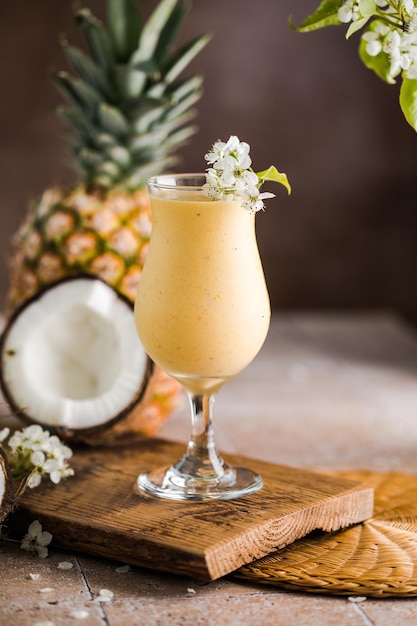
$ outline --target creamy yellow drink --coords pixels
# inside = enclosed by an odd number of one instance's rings
[[[163,369],[182,382],[189,391],[200,393],[217,390],[224,382],[247,366],[259,351],[267,335],[270,319],[270,304],[255,236],[255,215],[244,210],[239,201],[212,201],[201,192],[179,191],[180,198],[161,193],[158,197],[151,196],[153,225],[151,241],[139,289],[135,310],[136,323],[139,336],[150,357]]]
[[[152,234],[135,306],[135,317],[138,334],[146,350],[155,363],[182,383],[187,392],[191,413],[191,433],[185,454],[171,466],[154,469],[139,475],[137,481],[139,489],[154,496],[176,500],[231,499],[254,493],[262,487],[262,477],[247,468],[228,465],[217,451],[212,428],[213,408],[216,393],[225,382],[246,367],[260,350],[268,332],[270,320],[270,304],[255,235],[255,214],[264,208],[264,199],[274,197],[270,192],[261,192],[260,188],[265,181],[278,182],[291,191],[287,177],[273,166],[257,173],[251,167],[250,146],[232,134],[227,142],[217,141],[204,157],[210,166],[205,174],[176,174],[156,176],[147,181],[152,207]]]

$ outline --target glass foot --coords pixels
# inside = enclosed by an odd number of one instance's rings
[[[148,494],[162,498],[181,501],[186,500],[203,500],[207,499],[228,500],[244,496],[255,492],[262,488],[263,482],[261,476],[245,468],[228,468],[219,476],[202,478],[179,471],[176,467],[162,468],[148,474],[140,474],[137,480],[138,487]]]

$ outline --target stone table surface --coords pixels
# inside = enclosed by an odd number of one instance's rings
[[[215,430],[218,447],[224,451],[288,465],[323,470],[368,469],[379,471],[394,470],[417,474],[417,336],[409,326],[389,312],[363,313],[282,314],[274,317],[265,346],[252,364],[220,391],[215,406]],[[226,578],[204,585],[192,579],[135,568],[126,571],[123,564],[51,548],[47,559],[39,559],[21,550],[18,543],[3,541],[0,545],[0,626],[63,626],[81,623],[87,626],[242,626],[398,626],[417,625],[417,599],[368,599],[359,603],[347,598],[291,592]],[[158,435],[185,443],[189,433],[188,410],[185,406],[170,418]],[[98,602],[101,588],[111,590],[114,594],[110,602]],[[62,569],[62,562],[72,563],[71,569]]]

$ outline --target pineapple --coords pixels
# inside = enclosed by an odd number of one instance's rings
[[[80,174],[79,183],[70,189],[48,188],[30,211],[14,239],[14,251],[11,262],[8,310],[12,313],[44,288],[65,277],[84,274],[97,276],[130,301],[134,300],[151,233],[151,208],[145,182],[148,177],[170,168],[177,163],[176,151],[196,133],[194,105],[202,95],[202,77],[194,76],[179,80],[180,74],[209,41],[209,35],[198,36],[178,50],[174,47],[189,4],[180,0],[161,0],[143,24],[136,0],[107,0],[107,19],[105,24],[99,21],[88,8],[77,9],[75,16],[87,44],[87,53],[62,38],[63,51],[72,71],[57,73],[53,78],[68,103],[57,110],[68,129],[69,140]],[[142,409],[141,433],[152,434],[176,404],[179,386],[156,367]]]
[[[198,75],[178,82],[177,77],[208,40],[206,35],[198,37],[173,55],[171,49],[187,8],[186,4],[177,0],[162,0],[146,23],[142,27],[137,9],[137,0],[108,0],[108,27],[101,24],[88,9],[79,9],[75,15],[88,43],[89,55],[62,39],[64,54],[77,76],[61,71],[54,78],[58,87],[70,104],[59,109],[59,114],[69,126],[72,150],[81,173],[81,183],[71,190],[56,188],[46,190],[39,201],[32,209],[14,239],[15,253],[11,263],[11,278],[8,298],[9,308],[14,309],[44,286],[65,276],[82,272],[99,276],[130,299],[134,299],[151,232],[151,211],[145,184],[147,178],[171,167],[177,162],[176,151],[197,131],[191,121],[195,113],[192,107],[201,97],[202,78]]]

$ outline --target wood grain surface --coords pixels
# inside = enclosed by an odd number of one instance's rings
[[[45,483],[34,492],[26,492],[17,518],[23,523],[37,518],[53,534],[55,545],[154,569],[193,576],[203,580],[214,580],[277,549],[285,546],[315,530],[334,531],[364,520],[373,514],[373,489],[344,478],[228,455],[224,458],[230,463],[249,467],[263,475],[264,487],[260,492],[232,501],[173,502],[150,497],[139,492],[136,486],[136,477],[140,472],[172,463],[183,454],[185,446],[168,441],[153,439],[144,441],[131,448],[88,450],[77,451],[72,461],[76,474],[58,487]]]

